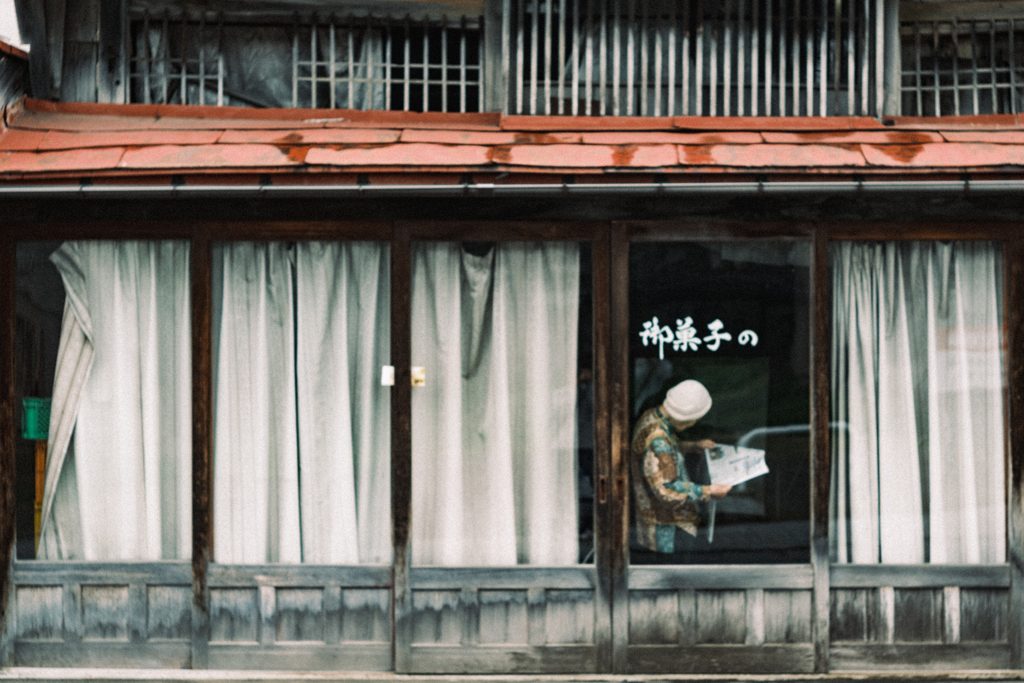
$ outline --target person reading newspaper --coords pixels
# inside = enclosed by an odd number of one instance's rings
[[[707,543],[698,538],[699,503],[725,497],[732,488],[727,484],[697,484],[691,480],[686,470],[684,457],[688,453],[704,454],[705,449],[714,449],[717,445],[711,440],[684,441],[681,433],[695,424],[712,408],[712,398],[702,383],[691,379],[677,384],[668,391],[662,404],[643,413],[634,428],[630,452],[630,463],[635,505],[635,541],[641,549],[657,553],[688,553]]]

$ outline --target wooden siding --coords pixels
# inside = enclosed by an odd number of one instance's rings
[[[832,568],[830,616],[831,670],[887,670],[891,671],[1010,668],[1010,654],[1008,638],[1010,577],[1007,565],[957,566],[928,566],[840,565]]]
[[[13,619],[14,663],[23,666],[128,666],[162,668],[179,668],[189,666],[191,661],[191,569],[187,563],[111,564],[103,563],[34,562],[27,564],[17,564],[14,572]]]
[[[0,108],[27,93],[28,89],[27,74],[27,61],[17,56],[0,51]]]
[[[355,568],[288,566],[227,567],[211,565],[209,575],[209,665],[213,668],[391,670],[391,596],[389,567],[359,567]],[[26,666],[126,666],[176,668],[192,666],[193,618],[191,567],[185,562],[133,564],[31,562],[16,564],[13,615],[15,664]]]
[[[209,668],[294,670],[339,669],[354,671],[382,671],[391,669],[391,567],[332,567],[303,565],[229,566],[210,564],[208,574],[210,637],[208,648]]]
[[[724,673],[775,672],[808,673],[814,669],[814,652],[811,635],[812,574],[810,565],[761,565],[755,566],[676,567],[633,567],[629,573],[629,632],[628,659],[630,671],[636,673],[705,672]]]
[[[597,635],[596,570],[591,566],[561,568],[535,568],[529,567],[465,569],[411,568],[410,573],[411,603],[409,657],[409,671],[420,673],[449,673],[597,672]]]

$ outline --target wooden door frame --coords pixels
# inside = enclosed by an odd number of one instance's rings
[[[609,392],[607,367],[609,306],[608,287],[609,240],[607,222],[583,221],[396,221],[392,245],[392,362],[396,369],[396,384],[392,398],[392,495],[394,534],[394,621],[395,673],[407,673],[414,670],[412,648],[411,513],[412,462],[411,401],[409,367],[412,361],[411,316],[411,242],[573,241],[591,245],[593,301],[593,361],[595,405],[594,464],[598,494],[594,506],[596,584],[595,597],[596,671],[609,671],[611,660],[611,593],[607,565],[602,560],[607,552],[603,539],[607,538],[614,500],[600,497],[602,477],[606,480],[609,421],[602,418],[608,414]]]
[[[833,222],[816,224],[731,222],[598,222],[585,229],[552,223],[301,222],[132,222],[127,236],[124,223],[36,223],[8,225],[0,242],[0,390],[0,563],[7,568],[0,583],[0,664],[11,665],[13,654],[11,571],[15,545],[14,474],[16,411],[14,400],[15,259],[17,242],[68,239],[190,239],[192,244],[193,390],[193,668],[205,666],[209,636],[209,590],[206,579],[212,548],[210,463],[212,351],[210,347],[211,324],[210,249],[213,241],[267,239],[387,240],[391,249],[392,361],[397,370],[392,399],[392,494],[394,551],[392,645],[400,642],[396,630],[407,627],[411,447],[409,378],[410,342],[407,320],[411,304],[409,246],[412,239],[588,239],[592,245],[594,284],[595,474],[607,497],[594,510],[599,582],[597,610],[607,616],[610,645],[599,652],[601,670],[625,673],[628,638],[628,477],[628,248],[631,241],[726,239],[803,239],[812,241],[812,380],[811,535],[813,586],[812,634],[816,672],[829,671],[828,456],[830,310],[828,244],[839,240],[988,239],[1003,241],[1007,354],[1007,456],[1009,587],[1010,602],[1008,632],[1011,667],[1024,669],[1024,420],[1017,417],[1024,412],[1024,238],[1018,224]],[[397,670],[403,657],[396,648],[394,660]]]

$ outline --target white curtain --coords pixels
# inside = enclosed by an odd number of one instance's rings
[[[577,333],[579,298],[579,246],[559,243],[508,243],[471,253],[454,244],[417,244],[412,253],[412,361],[426,370],[425,385],[413,387],[412,506],[413,561],[417,564],[479,566],[526,564],[565,565],[578,562],[575,430],[576,416]]]
[[[389,355],[388,257],[386,245],[371,243],[232,243],[214,248],[214,560],[223,563],[297,562],[343,564],[390,562],[390,449],[389,392],[379,384],[380,370]]]
[[[981,242],[841,243],[832,248],[833,308],[833,413],[834,417],[831,510],[833,561],[858,563],[997,563],[1005,561],[1005,465],[1002,350],[1001,250],[997,244]]]
[[[63,278],[66,296],[51,412],[39,558],[105,561],[134,561],[189,558],[191,553],[191,358],[188,242],[78,242],[66,242],[50,257]]]

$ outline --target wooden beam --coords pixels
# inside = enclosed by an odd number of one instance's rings
[[[15,314],[15,243],[8,238],[0,241],[0,572],[0,666],[9,666],[13,664],[12,634],[10,628],[13,606],[13,587],[12,578],[13,560],[16,538],[15,501],[15,415],[14,358]]]
[[[47,99],[54,95],[47,47],[45,6],[43,0],[14,0],[22,41],[30,45],[29,58],[30,91],[35,98]]]
[[[628,305],[629,297],[629,239],[627,225],[614,222],[611,227],[610,262],[611,289],[610,306],[610,366],[611,424],[609,469],[605,481],[598,481],[598,496],[604,488],[611,508],[607,548],[602,559],[608,567],[612,588],[613,673],[624,673],[628,671],[628,635],[629,491],[629,446],[630,432],[628,399],[629,385]]]
[[[829,626],[830,604],[829,561],[829,499],[830,450],[829,433],[830,407],[830,386],[829,343],[831,337],[828,236],[826,229],[820,226],[814,231],[813,246],[811,300],[811,414],[810,494],[811,562],[813,576],[811,637],[814,647],[814,672],[823,674],[829,670]]]
[[[600,477],[606,482],[611,468],[611,412],[612,408],[609,336],[612,318],[611,299],[611,235],[605,223],[592,243],[593,299],[593,362],[594,390],[594,452],[592,481],[597,483]],[[599,671],[612,671],[614,644],[613,626],[611,615],[614,602],[614,577],[607,552],[616,546],[610,542],[616,533],[616,519],[614,507],[607,498],[603,500],[595,495],[594,504],[595,561],[597,572],[596,606],[598,611],[595,632],[595,643],[597,647],[597,667]]]
[[[192,484],[193,489],[192,510],[192,584],[193,594],[192,617],[192,669],[202,669],[208,666],[208,646],[210,633],[209,594],[207,573],[212,551],[212,284],[211,241],[204,231],[193,238],[191,246],[192,366]]]
[[[125,0],[100,0],[99,31],[100,35],[97,71],[97,98],[100,103],[126,103],[127,81],[127,49],[124,32],[126,15]]]
[[[412,595],[409,578],[409,568],[411,557],[411,450],[412,446],[411,423],[411,252],[409,225],[396,224],[393,229],[390,254],[391,270],[391,363],[395,369],[395,383],[391,390],[391,496],[393,555],[393,603],[392,640],[394,651],[394,669],[396,673],[407,673],[411,666],[412,616]]]
[[[484,53],[482,57],[483,64],[484,110],[489,111],[498,111],[505,112],[507,100],[508,59],[511,4],[509,0],[485,0],[483,29],[484,33]]]
[[[1010,667],[1017,669],[1024,668],[1024,345],[1024,259],[1024,237],[1018,233],[1009,243],[1009,264],[1003,271],[1008,274],[1008,295],[1005,299],[1008,341],[1009,389],[1008,419],[1009,431],[1009,523],[1008,546],[1010,581],[1008,636],[1010,648]]]

